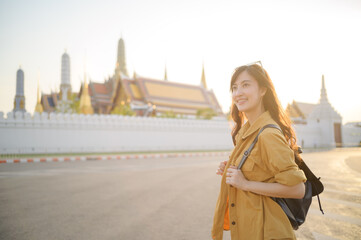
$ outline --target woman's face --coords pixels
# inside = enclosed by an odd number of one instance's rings
[[[232,86],[232,96],[234,104],[235,104],[240,112],[244,112],[246,115],[253,114],[257,114],[261,112],[263,107],[262,104],[262,98],[266,92],[266,88],[260,88],[258,82],[246,71],[242,71],[236,79],[236,80]]]

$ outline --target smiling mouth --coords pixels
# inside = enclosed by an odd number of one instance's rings
[[[236,101],[237,104],[242,104],[246,102],[248,100],[245,99],[240,100]]]

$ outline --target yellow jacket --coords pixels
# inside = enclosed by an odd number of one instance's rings
[[[232,240],[253,240],[296,239],[291,225],[287,217],[279,205],[269,197],[237,189],[226,184],[226,173],[222,177],[220,191],[216,206],[214,217],[212,232],[212,238],[216,240],[221,240],[223,237],[223,230],[231,230],[231,236]],[[290,186],[306,181],[306,178],[302,170],[300,170],[294,161],[294,155],[282,133],[278,129],[270,128],[266,128],[260,135],[258,140],[251,153],[241,169],[244,175],[248,180],[271,183],[276,182]],[[267,110],[250,126],[248,122],[244,125],[236,136],[236,145],[230,156],[224,172],[225,173],[230,165],[238,166],[243,154],[248,148],[261,128],[268,124],[277,124],[272,118]]]

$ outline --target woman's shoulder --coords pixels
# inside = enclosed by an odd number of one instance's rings
[[[286,139],[282,132],[281,128],[268,127],[263,130],[263,131],[259,136],[258,142],[259,141],[267,145],[269,144],[272,145],[277,144],[286,145],[288,146]],[[275,125],[279,127],[276,123]]]

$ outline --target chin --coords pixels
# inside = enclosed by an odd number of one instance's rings
[[[242,107],[237,106],[237,108],[239,112],[243,112],[247,111],[248,108],[246,108],[242,106]]]

